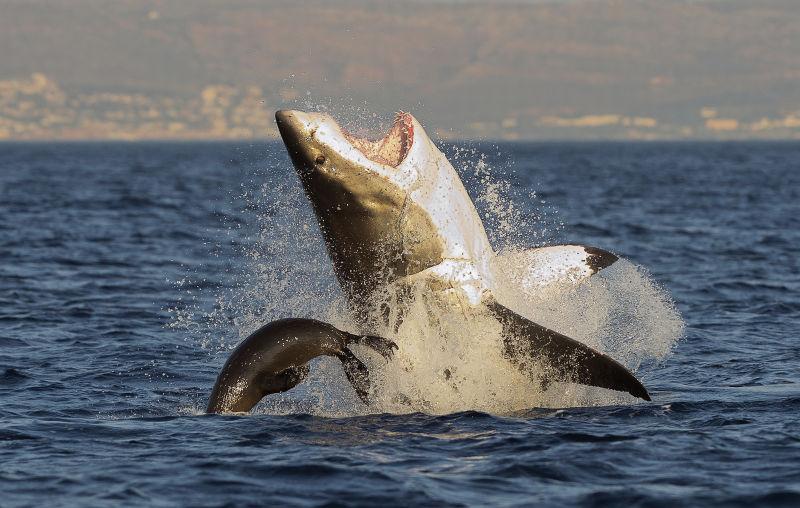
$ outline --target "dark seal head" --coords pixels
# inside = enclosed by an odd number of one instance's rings
[[[319,356],[334,356],[342,361],[345,373],[361,399],[366,403],[369,390],[368,368],[348,348],[349,344],[358,343],[370,347],[389,359],[397,345],[390,341],[376,336],[359,336],[342,331],[326,323],[309,319],[282,319],[265,325],[247,338],[234,350],[219,375],[206,408],[208,413],[245,412],[250,410],[266,395],[287,391],[303,381],[309,373],[308,362]]]

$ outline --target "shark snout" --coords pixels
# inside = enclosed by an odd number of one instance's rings
[[[312,135],[311,123],[307,114],[300,111],[290,110],[280,110],[275,113],[276,123],[281,136],[290,154],[293,158],[298,157],[304,158],[308,156],[307,154]]]
[[[285,142],[291,141],[296,142],[300,136],[304,135],[307,126],[301,117],[305,115],[301,112],[293,110],[279,110],[275,113],[276,123],[280,133]]]
[[[294,110],[278,110],[275,114],[276,121],[278,125],[284,124],[290,122],[296,118],[298,112]]]

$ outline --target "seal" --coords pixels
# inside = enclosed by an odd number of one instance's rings
[[[494,296],[496,258],[479,215],[456,171],[410,113],[398,112],[388,133],[378,140],[361,139],[345,131],[327,114],[284,110],[276,112],[276,124],[317,219],[338,279],[348,299],[354,320],[365,334],[398,327],[400,321],[389,323],[390,316],[402,321],[402,303],[410,289],[423,284],[429,292],[459,311],[487,312],[503,324],[505,351],[509,359],[523,369],[533,360],[547,364],[551,380],[575,382],[618,390],[649,400],[645,387],[623,365],[579,342],[537,324],[503,306]],[[579,245],[559,245],[521,251],[528,269],[519,279],[538,285],[579,282],[616,262],[618,256],[598,248]]]
[[[266,395],[287,391],[302,382],[309,373],[308,361],[320,356],[336,356],[342,363],[345,374],[361,400],[367,404],[370,384],[368,367],[352,353],[348,346],[355,343],[369,347],[389,360],[397,346],[394,342],[377,336],[355,335],[338,329],[326,323],[310,319],[291,318],[274,321],[260,328],[244,340],[232,353],[219,374],[208,403],[207,413],[248,412]]]

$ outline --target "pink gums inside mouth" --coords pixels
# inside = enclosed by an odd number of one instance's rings
[[[396,167],[403,161],[412,145],[414,136],[412,118],[409,113],[397,112],[392,126],[389,131],[384,137],[377,140],[356,137],[347,132],[343,132],[346,139],[370,160],[374,162]]]

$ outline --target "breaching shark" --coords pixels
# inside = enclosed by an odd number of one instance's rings
[[[578,341],[529,320],[498,301],[494,268],[495,254],[478,213],[455,169],[410,113],[399,112],[385,137],[374,141],[349,134],[329,114],[284,110],[276,112],[277,126],[305,192],[312,205],[337,278],[345,294],[359,333],[371,337],[400,326],[406,299],[414,297],[412,289],[421,287],[455,309],[490,314],[502,324],[504,355],[522,370],[533,364],[545,367],[536,373],[542,382],[556,381],[571,382],[626,392],[645,400],[651,400],[645,387],[622,364]],[[517,255],[529,267],[524,278],[542,285],[553,283],[578,283],[617,261],[617,256],[602,249],[580,245],[557,245],[525,250]],[[281,374],[279,385],[287,377],[298,383],[297,373],[309,358]],[[309,330],[316,330],[321,324],[307,319]],[[353,383],[361,395],[364,389]],[[378,337],[371,340],[391,342]]]

